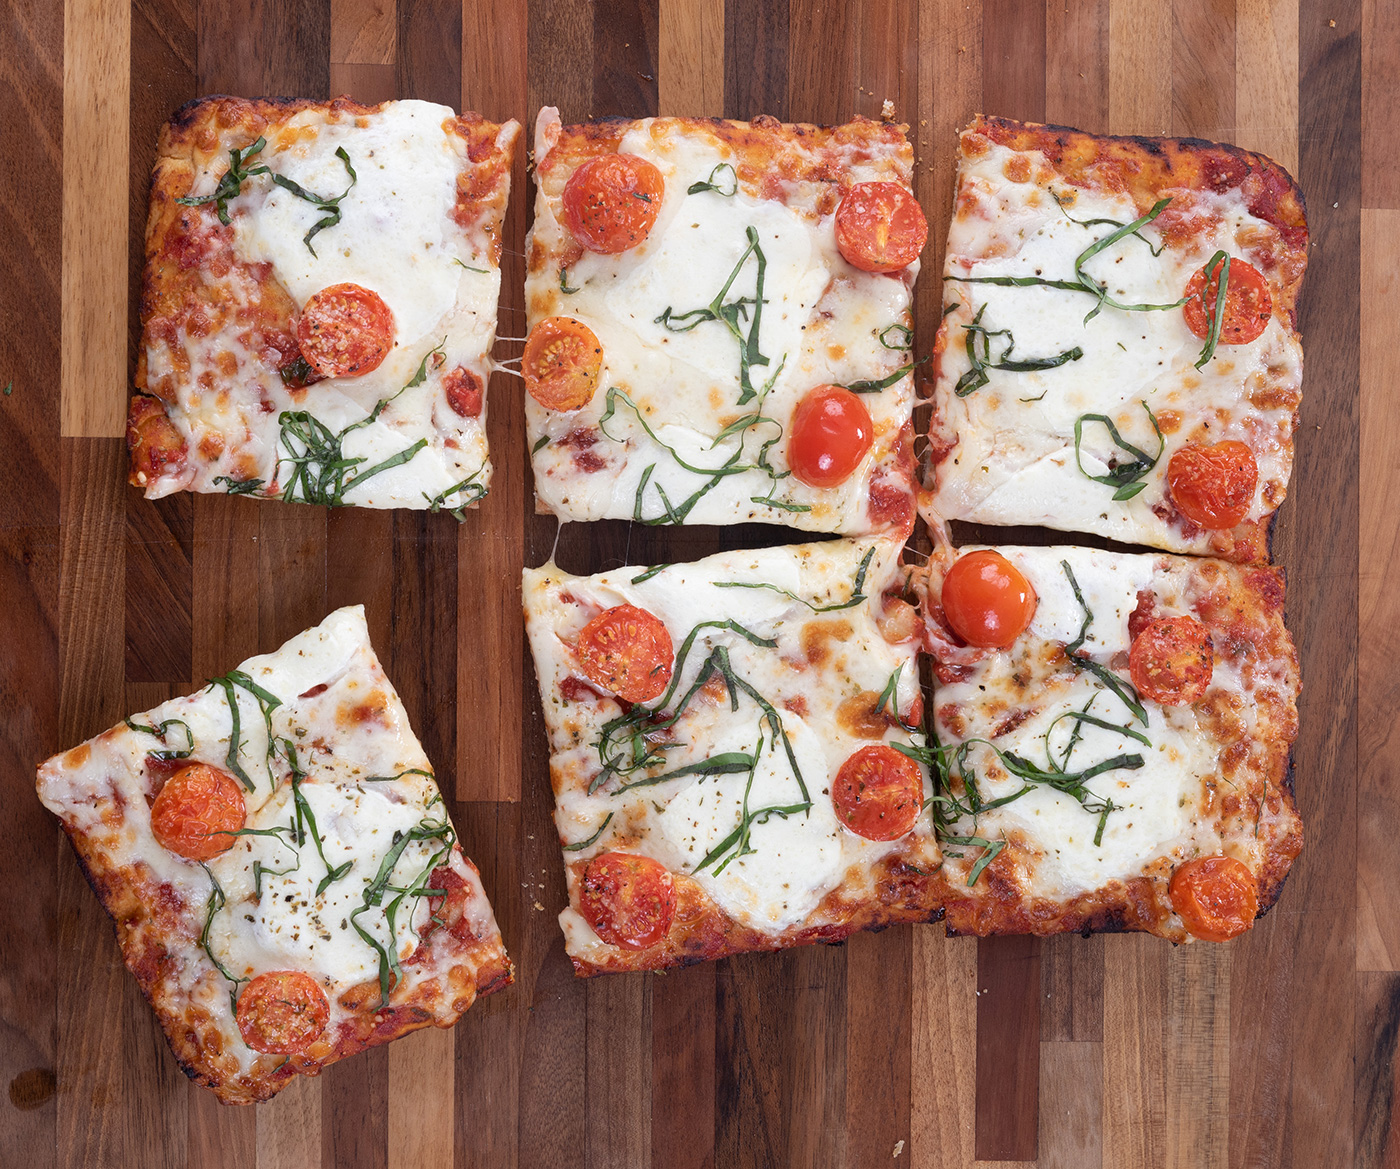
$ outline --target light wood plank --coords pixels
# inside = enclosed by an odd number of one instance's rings
[[[652,1075],[651,977],[608,977],[591,980],[586,986],[587,1061],[585,1075],[588,1161],[599,1169],[617,1169],[648,1164],[651,1151]],[[664,1101],[660,1116],[664,1123]]]
[[[1400,654],[1400,599],[1394,587],[1394,575],[1400,567],[1400,480],[1395,473],[1395,452],[1400,449],[1400,414],[1395,407],[1395,390],[1400,381],[1400,210],[1370,210],[1361,212],[1361,517],[1359,705],[1358,735],[1360,802],[1367,814],[1358,819],[1357,877],[1358,933],[1356,962],[1359,970],[1395,971],[1400,968],[1400,921],[1393,904],[1400,885],[1400,855],[1392,844],[1400,816],[1400,754],[1396,748],[1394,711],[1400,702],[1400,679],[1394,665]]]
[[[1233,139],[1238,145],[1267,154],[1297,176],[1299,168],[1298,139],[1298,103],[1299,19],[1298,0],[1237,0],[1235,87],[1237,129]]]
[[[1363,17],[1361,41],[1362,63],[1362,206],[1368,208],[1400,208],[1400,158],[1394,145],[1400,134],[1400,7],[1391,0],[1362,0]]]
[[[337,96],[348,96],[364,104],[374,104],[394,99],[396,92],[396,70],[392,64],[332,63],[329,68],[330,92]]]
[[[658,107],[662,116],[721,117],[724,112],[724,0],[660,0],[658,7],[659,70],[658,75]]]
[[[256,1138],[256,1169],[314,1169],[321,1164],[321,1103],[322,1097],[320,1081],[297,1076],[278,1096],[258,1108]]]
[[[375,65],[393,65],[395,61],[397,7],[394,0],[330,0],[330,64]]]
[[[910,1162],[912,1169],[959,1169],[973,1162],[975,1081],[975,1040],[977,952],[975,939],[946,939],[937,925],[914,928],[913,993],[913,1063],[917,1088],[912,1099]]]
[[[1166,1102],[1165,1165],[1171,1169],[1225,1169],[1229,1147],[1229,1052],[1231,947],[1202,943],[1167,951],[1167,998],[1159,1004],[1165,1017],[1165,1098]]]
[[[65,0],[63,165],[62,366],[62,435],[116,438],[124,434],[127,393],[127,232],[125,200],[111,195],[128,187],[131,23],[129,0]]]
[[[388,1169],[452,1169],[453,1159],[455,1094],[454,1089],[455,1044],[451,1031],[429,1026],[397,1041],[389,1047],[388,1056],[390,1090],[388,1098]]]
[[[1237,49],[1236,20],[1236,0],[1175,0],[1172,6],[1173,26],[1171,68],[1173,114],[1170,128],[1171,134],[1201,137],[1210,140],[1231,140],[1234,136],[1237,103],[1235,77]]]
[[[1164,56],[1172,42],[1171,7],[1156,0],[1111,0],[1109,8],[1110,67],[1109,72],[1109,131],[1116,134],[1162,135],[1169,131],[1172,107],[1172,77],[1170,68],[1164,67]]]
[[[1134,1169],[1139,1166],[1165,1165],[1167,1108],[1164,1057],[1168,1035],[1163,1009],[1168,994],[1167,953],[1160,939],[1145,935],[1123,935],[1106,939],[1104,994],[1103,1086],[1103,1164],[1106,1169]]]
[[[1043,1042],[1040,1055],[1040,1127],[1037,1169],[1098,1169],[1103,1163],[1102,1130],[1103,1044],[1096,1042]]]

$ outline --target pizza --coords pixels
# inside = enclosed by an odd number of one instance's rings
[[[38,796],[61,820],[90,883],[114,922],[121,950],[187,1075],[230,1104],[270,1099],[297,1074],[315,1075],[331,1062],[431,1024],[450,1027],[477,997],[508,986],[513,972],[475,866],[462,853],[432,770],[369,643],[362,607],[340,609],[272,654],[254,657],[194,695],[169,701],[45,762],[38,771]]]
[[[930,518],[1001,524],[1033,524],[1242,562],[1266,561],[1271,518],[1286,494],[1300,394],[1302,357],[1295,308],[1308,254],[1302,193],[1281,166],[1258,154],[1198,140],[1100,137],[1069,129],[979,116],[961,135],[956,200],[945,259],[945,313],[935,346],[936,376],[932,417]]]
[[[848,534],[911,530],[913,518],[911,295],[928,226],[910,188],[913,154],[902,126],[859,119],[839,127],[681,118],[615,120],[562,127],[556,109],[544,108],[536,125],[536,210],[527,245],[526,301],[529,333],[522,360],[536,496],[541,508],[566,520],[628,519],[647,524],[766,522]]]
[[[1076,547],[970,547],[936,554],[920,583],[936,677],[928,758],[934,791],[931,809],[945,853],[940,878],[948,931],[957,934],[1050,933],[1115,929],[1146,931],[1177,942],[1226,940],[1243,932],[1275,901],[1303,840],[1293,799],[1289,750],[1297,732],[1298,658],[1283,622],[1284,583],[1281,569],[1159,554],[1126,554]]]
[[[526,621],[543,703],[569,901],[560,918],[568,953],[579,976],[682,965],[742,952],[841,940],[855,931],[938,917],[938,847],[924,806],[929,784],[918,758],[923,700],[917,670],[920,621],[906,593],[898,539],[846,540],[718,554],[691,564],[619,569],[582,579],[549,565],[523,575]]]
[[[364,106],[343,97],[329,102],[215,97],[179,109],[162,131],[152,181],[141,308],[142,342],[128,424],[132,482],[154,499],[179,490],[232,493],[331,506],[401,507],[460,513],[485,495],[491,474],[484,419],[500,281],[501,228],[518,128],[417,100]]]

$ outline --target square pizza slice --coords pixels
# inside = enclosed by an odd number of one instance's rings
[[[1302,194],[1282,167],[1262,155],[1198,140],[1100,137],[1064,128],[980,116],[961,134],[957,188],[944,269],[945,315],[935,347],[937,370],[931,435],[932,517],[998,524],[1040,525],[1243,562],[1267,560],[1270,520],[1286,494],[1300,394],[1302,355],[1295,307],[1308,255]]]
[[[1281,569],[1159,554],[1124,554],[1077,547],[1003,547],[946,551],[933,558],[927,579],[926,632],[936,662],[930,761],[936,819],[944,849],[944,901],[949,932],[969,934],[1142,930],[1179,942],[1236,937],[1275,902],[1303,839],[1292,791],[1291,747],[1297,732],[1298,659],[1283,621],[1284,585]]]
[[[128,424],[132,482],[154,499],[178,490],[237,493],[313,504],[460,511],[485,495],[491,473],[485,427],[485,389],[491,371],[500,275],[501,230],[519,124],[496,124],[420,100],[364,106],[344,98],[328,102],[216,97],[183,106],[162,130],[152,182],[141,309],[143,336]]]
[[[916,760],[923,703],[916,662],[919,625],[916,609],[904,600],[905,576],[897,540],[844,541],[726,553],[690,563],[572,577],[550,565],[524,573],[525,612],[550,742],[557,829],[563,846],[569,906],[561,915],[567,951],[579,976],[682,965],[744,952],[839,940],[858,930],[937,918],[938,851],[925,805],[928,778]]]
[[[848,534],[910,530],[913,521],[911,294],[928,228],[910,189],[913,155],[903,127],[861,119],[835,128],[783,124],[768,116],[745,122],[670,117],[562,126],[556,110],[545,108],[536,128],[536,213],[528,244],[527,313],[530,330],[522,364],[537,502],[565,520],[621,518],[652,524],[767,522]]]
[[[43,763],[38,772],[38,796],[61,820],[93,889],[113,919],[122,953],[186,1074],[228,1103],[251,1103],[273,1097],[297,1074],[316,1075],[331,1062],[429,1025],[449,1027],[475,1000],[512,982],[512,968],[476,868],[463,854],[429,763],[369,642],[362,608],[341,608],[273,653],[253,658],[194,695],[167,702]]]

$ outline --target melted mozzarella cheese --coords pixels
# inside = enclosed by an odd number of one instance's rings
[[[665,568],[639,581],[640,569],[625,568],[587,578],[570,578],[550,565],[524,573],[527,624],[550,734],[558,829],[565,843],[594,842],[567,855],[572,862],[609,850],[619,832],[627,845],[694,879],[722,911],[756,930],[773,935],[821,920],[817,908],[828,893],[911,839],[887,843],[865,840],[840,826],[831,803],[830,782],[849,755],[866,743],[840,714],[843,703],[862,696],[872,703],[896,674],[895,707],[908,717],[919,694],[913,642],[890,645],[875,624],[882,594],[899,578],[899,546],[893,541],[844,541],[726,553]],[[694,767],[723,754],[752,754],[763,737],[751,785],[747,771],[688,775],[623,791],[616,779],[589,793],[600,764],[598,745],[603,726],[619,712],[613,701],[569,701],[560,684],[582,676],[571,646],[588,619],[618,604],[637,605],[662,619],[678,652],[693,631],[692,649],[676,669],[676,695],[685,694],[698,680],[705,660],[721,650],[736,677],[751,685],[778,714],[793,755],[777,744],[762,707],[744,691],[735,709],[727,697],[701,694],[686,706],[665,746],[665,764],[647,774]],[[734,849],[723,850],[702,870],[699,865],[739,826],[747,788],[749,811],[802,804],[805,783],[812,807],[751,825],[750,854],[720,864]],[[600,955],[602,944],[574,909],[561,915],[571,955]],[[914,848],[937,864],[930,823],[922,818],[911,834]],[[842,609],[868,553],[863,593],[870,600]],[[896,726],[885,731],[885,741],[909,743],[915,737]],[[807,655],[821,649],[829,655],[814,665]]]
[[[453,114],[448,108],[421,101],[401,101],[365,118],[327,124],[311,137],[297,133],[296,120],[277,138],[286,145],[263,151],[256,160],[309,191],[328,198],[343,193],[340,222],[317,233],[308,249],[303,238],[326,212],[266,178],[252,179],[232,206],[237,254],[248,262],[270,262],[277,277],[301,305],[320,289],[339,283],[353,283],[378,292],[393,312],[397,343],[409,347],[431,335],[456,302],[464,273],[450,215],[455,202],[459,159],[441,124]],[[347,152],[358,178],[353,185],[337,150]]]
[[[1187,551],[1209,551],[1209,532],[1185,537],[1159,516],[1171,453],[1189,441],[1243,440],[1256,452],[1260,479],[1248,518],[1256,519],[1275,508],[1290,474],[1292,413],[1285,404],[1259,409],[1249,399],[1254,387],[1273,381],[1295,392],[1301,380],[1301,347],[1275,316],[1259,338],[1246,345],[1221,345],[1203,369],[1194,368],[1204,343],[1189,330],[1181,308],[1130,312],[1106,306],[1090,320],[1094,297],[1062,289],[990,285],[961,279],[1037,277],[1073,281],[1076,257],[1118,229],[1092,220],[1134,221],[1139,211],[1128,196],[1076,188],[1067,210],[1036,182],[1013,182],[1003,175],[1013,151],[995,144],[981,158],[960,160],[960,190],[976,209],[957,215],[951,225],[945,272],[950,313],[937,390],[938,425],[957,446],[940,465],[931,507],[940,517],[998,524],[1036,524]],[[1096,254],[1083,267],[1118,303],[1170,305],[1179,300],[1193,275],[1218,248],[1243,259],[1243,241],[1261,226],[1237,190],[1211,198],[1212,219],[1188,245],[1164,247],[1152,224]],[[1114,488],[1089,479],[1135,457],[1116,446],[1106,426],[1085,421],[1076,462],[1075,422],[1086,414],[1108,415],[1126,441],[1151,455],[1161,447],[1146,408],[1167,422],[1165,448],[1134,499],[1114,501]],[[959,398],[953,389],[970,368],[966,327],[975,321],[986,330],[1010,332],[989,337],[991,360],[1022,360],[1054,358],[1078,347],[1083,357],[1040,372],[986,369],[987,384]]]
[[[860,272],[845,262],[836,246],[832,216],[817,217],[803,207],[737,190],[733,196],[687,190],[732,156],[729,147],[707,132],[666,129],[646,120],[624,135],[618,150],[645,158],[663,173],[665,192],[656,223],[644,243],[614,256],[586,252],[566,270],[569,293],[560,292],[558,266],[550,265],[526,278],[532,325],[543,315],[564,315],[583,321],[599,336],[604,366],[593,402],[581,410],[556,414],[526,400],[530,441],[552,440],[533,455],[538,496],[551,510],[569,519],[631,518],[639,505],[645,519],[665,515],[662,493],[676,507],[703,488],[712,476],[700,473],[732,459],[754,469],[724,477],[705,490],[685,519],[690,523],[728,523],[754,518],[819,530],[867,531],[864,507],[871,472],[913,410],[912,378],[863,399],[875,424],[877,443],[863,465],[840,488],[813,490],[788,475],[777,481],[757,466],[763,445],[774,439],[765,456],[777,475],[787,471],[785,433],[796,405],[813,386],[881,378],[898,369],[908,355],[879,344],[880,331],[907,322],[915,263],[906,280]],[[733,276],[724,301],[756,296],[759,266],[747,233],[751,228],[764,258],[763,307],[757,345],[767,364],[752,364],[749,380],[759,398],[740,404],[740,343],[721,320],[686,321],[683,314],[708,307]],[[554,441],[601,423],[610,388],[627,395],[636,409],[619,400],[592,455],[607,460],[606,469],[580,472],[571,445]],[[552,202],[541,189],[532,239],[558,249],[564,236]],[[721,441],[719,434],[759,405],[768,421]],[[754,501],[775,497],[803,510],[785,510]],[[747,337],[753,306],[748,305],[738,326]],[[669,328],[662,321],[678,317],[683,325]]]
[[[1032,624],[1013,649],[987,655],[965,680],[936,687],[939,734],[945,745],[982,737],[1048,771],[1054,763],[1073,773],[1121,755],[1141,755],[1142,767],[1112,769],[1085,782],[1094,799],[1114,802],[1098,842],[1099,812],[1087,810],[1076,798],[1040,784],[1006,805],[980,813],[974,832],[987,840],[1019,840],[1029,895],[1060,901],[1139,874],[1154,858],[1220,852],[1218,818],[1208,814],[1218,776],[1218,742],[1202,730],[1191,707],[1171,708],[1144,701],[1149,725],[1138,723],[1129,708],[1093,675],[1045,652],[1048,645],[1065,645],[1077,638],[1085,616],[1062,565],[1068,564],[1092,617],[1081,653],[1113,670],[1126,682],[1123,660],[1131,644],[1127,623],[1144,588],[1153,594],[1156,616],[1190,612],[1187,590],[1193,563],[1172,557],[1115,553],[1076,547],[1003,547],[997,549],[1024,573],[1039,598]],[[975,744],[966,759],[985,803],[1011,795],[1027,785],[1008,773],[989,746]],[[1087,707],[1090,714],[1147,735],[1149,745],[1123,733],[1082,722],[1070,757],[1064,757],[1076,722],[1066,716]],[[1242,694],[1242,682],[1234,670],[1216,667],[1212,687]],[[976,854],[944,862],[965,881]],[[969,819],[952,831],[970,835],[975,827]]]

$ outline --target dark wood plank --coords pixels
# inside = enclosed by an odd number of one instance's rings
[[[54,820],[33,798],[34,766],[60,747],[58,605],[60,273],[63,7],[39,0],[9,5],[1,28],[8,64],[0,80],[0,100],[10,115],[0,121],[0,149],[10,164],[0,169],[0,264],[17,278],[0,282],[0,377],[14,389],[0,401],[0,486],[6,500],[22,502],[0,514],[0,643],[11,648],[0,682],[6,715],[0,728],[0,788],[6,804],[10,837],[0,869],[9,888],[23,893],[7,899],[8,937],[27,940],[5,948],[0,1006],[0,1070],[12,1105],[0,1127],[0,1161],[46,1169],[55,1165],[60,1057],[55,1048],[56,993],[59,959],[50,937],[62,897],[57,882],[68,847]]]
[[[724,32],[725,48],[724,117],[748,119],[765,113],[785,121],[790,120],[787,98],[788,86],[789,16],[787,3],[765,3],[761,0],[725,0]]]
[[[1092,133],[1106,133],[1108,129],[1109,0],[1046,0],[1046,76],[1045,121],[1072,125]]]
[[[977,1003],[976,1114],[975,1149],[978,1160],[1032,1161],[1036,1158],[1038,1113],[1040,1026],[1040,940],[1028,937],[983,938],[978,942]]]
[[[397,0],[397,25],[396,86],[399,97],[432,101],[458,108],[462,91],[461,65],[462,7],[460,3],[443,0]]]
[[[243,96],[319,97],[329,92],[330,0],[198,0],[196,25],[198,82],[200,94],[227,93]]]
[[[857,31],[862,15],[858,4],[827,4],[820,0],[791,0],[788,6],[788,59],[797,65],[787,73],[787,111],[784,120],[832,125],[846,121],[850,118],[857,93],[856,67]]]
[[[1400,1068],[1400,974],[1375,972],[1359,974],[1357,982],[1356,1023],[1357,1082],[1354,1098],[1355,1169],[1391,1169],[1400,1164],[1400,1094],[1397,1090],[1397,1072]]]
[[[1046,1041],[1099,1041],[1103,1039],[1104,939],[1100,934],[1087,939],[1071,935],[1044,940],[1041,949],[1041,1040]]]
[[[1301,419],[1290,497],[1281,512],[1273,548],[1276,561],[1289,566],[1288,622],[1298,636],[1304,684],[1299,713],[1303,733],[1294,750],[1298,800],[1309,839],[1278,909],[1233,948],[1230,1092],[1230,1164],[1348,1165],[1352,1157],[1352,1129],[1336,1122],[1337,1110],[1352,1091],[1353,996],[1317,990],[1353,985],[1355,961],[1357,515],[1359,337],[1360,53],[1358,13],[1304,0],[1299,19],[1301,185],[1307,193],[1311,244],[1309,270],[1299,313],[1307,351]],[[1326,548],[1326,571],[1311,569],[1310,550]]]
[[[714,1165],[715,1105],[715,1014],[716,972],[713,963],[700,966],[651,980],[651,1057],[652,1061],[651,1166],[655,1169],[708,1169]]]
[[[594,63],[592,113],[596,118],[614,115],[629,117],[655,116],[657,109],[658,14],[656,0],[614,0],[610,3],[595,5],[593,24],[593,55]]]
[[[898,927],[878,934],[857,934],[847,942],[846,1061],[846,1087],[844,1105],[848,1162],[855,1165],[878,1164],[891,1157],[897,1144],[910,1139],[912,1078],[911,1057],[912,1018],[913,930]]]
[[[1046,12],[1043,6],[1020,3],[1016,0],[982,0],[983,113],[1042,123],[1045,119],[1046,91]]]

